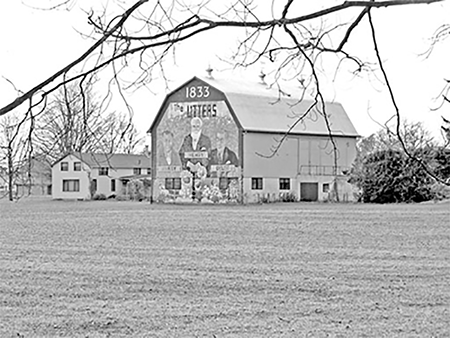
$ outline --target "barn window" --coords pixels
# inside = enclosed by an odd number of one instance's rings
[[[252,181],[252,190],[262,190],[263,188],[263,178],[259,177],[253,177],[251,183]]]
[[[63,187],[63,192],[78,192],[80,189],[80,182],[77,178],[77,180],[63,180],[63,184],[62,189]]]
[[[68,171],[69,167],[69,166],[68,162],[62,162],[61,161],[60,166],[61,171]]]
[[[108,176],[108,173],[109,171],[107,167],[102,167],[100,168],[99,169],[99,176]]]
[[[74,171],[81,171],[81,162],[75,162],[73,163]]]
[[[181,178],[166,178],[165,181],[165,189],[170,190],[180,190],[181,188]]]
[[[282,190],[290,190],[290,178],[280,178],[279,181],[279,189]]]

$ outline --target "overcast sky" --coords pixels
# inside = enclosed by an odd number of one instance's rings
[[[413,121],[423,121],[428,129],[435,135],[439,135],[442,114],[450,119],[450,104],[435,113],[429,109],[435,105],[433,98],[437,96],[444,85],[444,78],[450,78],[450,39],[439,45],[428,59],[420,55],[430,43],[429,39],[440,24],[450,21],[450,9],[449,0],[440,4],[413,6],[377,10],[373,11],[374,22],[380,27],[378,34],[381,53],[386,65],[402,113]],[[78,0],[71,11],[41,11],[27,7],[20,1],[0,1],[0,105],[4,106],[15,98],[16,94],[12,87],[4,78],[11,80],[18,89],[25,91],[40,82],[84,52],[92,42],[82,38],[77,31],[89,32],[86,15],[79,8],[88,8],[101,2]],[[326,93],[327,99],[341,102],[361,135],[367,136],[379,128],[372,118],[383,124],[394,112],[385,88],[370,75],[355,78],[345,71],[335,78],[334,72],[326,75],[330,82]],[[196,75],[204,75],[208,65],[222,70],[225,66],[219,62],[217,56],[227,57],[235,44],[234,36],[228,32],[223,37],[216,33],[198,37],[178,48],[177,65],[171,68],[170,75],[175,83],[181,83]],[[158,109],[164,90],[163,85],[157,94],[142,90],[134,94],[132,99],[137,127],[142,133],[148,129]],[[373,50],[371,42],[367,40],[368,24],[360,27],[348,48],[368,56]],[[266,65],[261,64],[238,75],[257,81],[257,75]],[[216,72],[217,76],[225,77],[236,76],[228,72]],[[50,1],[27,1],[37,5]],[[335,4],[339,1],[324,1],[328,4]]]

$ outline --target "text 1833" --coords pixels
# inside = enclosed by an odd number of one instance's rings
[[[205,98],[209,97],[210,93],[210,87],[208,86],[194,86],[190,87],[186,87],[186,98]]]

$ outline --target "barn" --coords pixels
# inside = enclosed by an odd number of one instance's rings
[[[152,200],[157,202],[182,203],[198,202],[209,203],[252,203],[276,201],[321,201],[330,199],[349,202],[354,198],[347,176],[356,155],[357,132],[341,104],[334,102],[325,103],[324,109],[328,118],[324,118],[323,110],[315,108],[312,100],[302,99],[292,90],[270,87],[262,81],[248,82],[226,79],[207,77],[194,77],[167,95],[160,108],[150,128],[152,152]]]

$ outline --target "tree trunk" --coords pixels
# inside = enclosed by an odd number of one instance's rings
[[[8,193],[9,201],[13,201],[13,185],[14,171],[12,154],[12,150],[10,146],[9,145],[7,154],[8,158]]]

